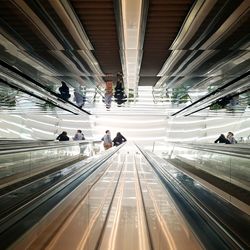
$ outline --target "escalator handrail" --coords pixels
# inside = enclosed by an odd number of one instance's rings
[[[229,156],[233,156],[245,158],[249,159],[250,157],[250,147],[246,146],[247,147],[238,147],[238,145],[234,145],[230,144],[225,145],[207,144],[192,144],[175,142],[169,144],[173,146],[174,147],[187,148],[197,150],[215,153],[220,154],[224,154]]]
[[[66,147],[73,146],[77,146],[85,144],[89,144],[100,143],[100,141],[69,141],[61,142],[57,141],[52,144],[43,146],[44,145],[37,145],[27,144],[29,145],[21,144],[20,146],[16,145],[16,147],[21,147],[17,149],[9,149],[7,148],[3,149],[2,150],[0,146],[0,155],[13,154],[24,152],[31,152],[39,150],[42,150]],[[15,147],[14,145],[13,147]]]
[[[222,225],[220,224],[217,216],[213,213],[207,209],[206,205],[205,205],[198,201],[195,197],[191,192],[187,190],[186,185],[177,180],[173,175],[168,173],[166,169],[159,171],[159,169],[164,169],[158,161],[158,157],[151,152],[147,152],[141,148],[137,145],[136,145],[152,167],[165,186],[165,181],[169,182],[175,191],[177,190],[178,196],[183,197],[184,200],[188,201],[189,204],[196,209],[198,209],[198,211],[205,222],[209,221],[209,226],[223,239],[221,240],[227,242],[231,246],[237,247],[237,249],[245,249],[249,247],[247,242],[249,242],[247,238],[242,239],[239,235],[237,235],[224,224]],[[236,219],[240,226],[240,223],[250,223],[249,216],[235,207],[231,204],[227,202],[222,198],[218,196],[218,197],[210,191],[203,187],[208,194],[212,196],[216,196],[216,199],[221,200],[220,206],[223,205],[238,211],[240,217],[232,219]],[[192,179],[191,177],[185,174],[187,178]],[[217,209],[223,210],[223,206]],[[244,228],[247,228],[246,224]],[[179,170],[180,174],[182,172]],[[246,222],[246,217],[248,220]]]
[[[111,158],[114,154],[118,152],[123,145],[123,144],[118,147],[114,147],[105,152],[100,158],[93,163],[89,165],[87,171],[85,171],[77,177],[76,175],[71,182],[69,178],[69,180],[61,186],[57,184],[57,187],[54,187],[55,190],[51,192],[47,192],[46,196],[41,199],[39,199],[34,202],[30,202],[29,206],[17,213],[11,217],[10,221],[5,221],[1,226],[2,234],[0,234],[0,240],[4,237],[10,241],[9,237],[6,238],[6,234],[9,227],[11,228],[13,227],[17,229],[11,229],[11,233],[12,237],[17,237],[24,233],[24,224],[26,228],[31,224],[33,220],[37,222],[37,218],[33,218],[30,214],[35,210],[40,208],[41,204],[46,204],[47,200],[50,204],[53,198],[59,193],[63,190],[67,190],[67,193],[70,193],[72,190],[67,187],[70,186],[80,178],[83,178],[80,176],[86,175],[85,179],[89,177],[92,174],[102,165]],[[21,218],[25,218],[31,216],[31,218],[27,218],[27,223],[23,222]],[[8,245],[12,242],[4,242],[4,244]],[[12,234],[15,230],[19,233]],[[47,210],[50,211],[51,209]]]

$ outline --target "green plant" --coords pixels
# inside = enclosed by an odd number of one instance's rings
[[[217,103],[212,103],[214,104],[210,105],[210,110],[218,110],[223,109],[223,106]]]
[[[1,102],[3,102],[5,106],[11,107],[15,107],[16,105],[16,95],[19,93],[16,91],[11,92],[7,91],[6,93],[6,90],[2,89],[0,92],[0,98]]]
[[[39,105],[43,111],[50,111],[55,110],[55,105],[51,104],[53,103],[47,102],[46,102],[39,104]]]
[[[171,97],[172,103],[176,103],[178,104],[185,103],[190,100],[190,98],[188,94],[188,92],[186,88],[177,88],[172,90],[172,95]]]

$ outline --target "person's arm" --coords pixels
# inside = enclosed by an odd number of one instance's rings
[[[225,139],[222,134],[218,137],[218,138],[214,143],[220,142],[218,143],[220,143],[224,142],[224,138]]]
[[[60,140],[60,138],[61,134],[57,136],[56,140]]]
[[[122,135],[122,139],[125,143],[127,141],[125,137],[123,136]]]

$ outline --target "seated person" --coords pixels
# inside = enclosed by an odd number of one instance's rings
[[[116,136],[113,140],[113,142],[115,146],[118,146],[124,142],[126,142],[127,141],[125,137],[119,132],[118,132]]]
[[[106,150],[112,147],[112,145],[111,134],[109,130],[107,130],[106,129],[105,134],[101,140],[103,141],[103,145],[105,149]]]
[[[59,135],[58,136],[56,139],[56,140],[63,141],[69,141],[69,136],[68,138],[67,133],[68,132],[64,131]]]
[[[74,92],[74,100],[76,103],[78,107],[82,108],[84,105],[86,101],[86,97],[80,93],[79,94],[79,90],[75,89]]]
[[[86,140],[85,139],[84,135],[81,130],[77,130],[77,131],[73,138],[74,141],[82,140]]]
[[[230,141],[223,135],[225,134],[221,134],[217,140],[216,139],[214,143],[219,143],[217,142],[221,143],[230,144]]]
[[[236,144],[237,142],[234,137],[234,134],[232,132],[228,132],[227,136],[227,140],[231,143],[229,144]]]

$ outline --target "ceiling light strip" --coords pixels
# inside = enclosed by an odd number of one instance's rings
[[[127,89],[132,89],[137,92],[137,89],[142,58],[142,51],[144,40],[146,24],[147,15],[148,11],[148,0],[127,1],[123,0],[115,1],[114,2],[117,26],[119,37],[120,53],[122,64],[124,79],[125,84]]]

